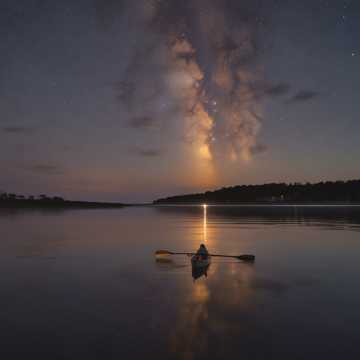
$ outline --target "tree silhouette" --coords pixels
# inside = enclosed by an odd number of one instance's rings
[[[210,191],[200,194],[194,194],[175,196],[161,199],[154,201],[155,204],[178,203],[261,203],[267,203],[324,202],[336,202],[349,203],[360,202],[360,180],[349,180],[351,181],[321,182],[312,184],[308,183],[303,184],[299,183],[271,183],[260,185],[245,185],[223,188],[214,191]]]

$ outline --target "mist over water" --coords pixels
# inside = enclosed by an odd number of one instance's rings
[[[7,359],[35,358],[40,359],[120,359],[138,359],[148,357],[163,359],[223,359],[227,357],[249,359],[320,359],[357,358],[360,352],[357,347],[360,291],[357,285],[360,271],[359,255],[360,207],[314,207],[254,206],[232,207],[209,206],[206,210],[198,206],[160,206],[156,207],[132,207],[116,210],[94,210],[40,211],[0,210],[0,262],[1,310],[0,333],[2,341],[0,353]],[[213,258],[207,274],[194,282],[189,257],[176,255],[163,262],[155,262],[154,250],[193,251],[204,242],[211,252],[237,255],[248,253],[256,255],[256,262],[252,264],[227,259]]]

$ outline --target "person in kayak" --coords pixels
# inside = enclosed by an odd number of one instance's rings
[[[196,255],[198,255],[205,259],[207,259],[209,255],[208,251],[205,246],[204,244],[201,244],[199,248],[196,253]]]

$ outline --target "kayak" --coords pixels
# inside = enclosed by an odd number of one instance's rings
[[[197,268],[201,268],[209,266],[211,261],[211,257],[209,256],[205,258],[203,256],[199,255],[193,255],[191,259],[192,266]]]
[[[210,263],[211,259],[209,255],[206,259],[200,255],[193,255],[191,259],[192,269],[192,276],[194,280],[195,280],[199,278],[204,275],[206,278],[207,276],[207,271],[210,265]]]

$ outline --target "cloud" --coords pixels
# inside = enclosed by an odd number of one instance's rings
[[[155,126],[157,122],[153,117],[147,116],[136,116],[131,118],[130,117],[128,124],[130,127],[138,129],[143,128],[150,128]]]
[[[266,145],[262,144],[258,144],[251,149],[252,153],[252,154],[256,155],[254,154],[260,154],[265,152],[269,149],[268,148]]]
[[[2,131],[8,133],[17,134],[30,133],[33,129],[29,127],[19,126],[7,126],[2,128]]]
[[[269,96],[273,96],[273,97],[286,95],[289,91],[290,89],[290,85],[286,83],[278,83],[280,84],[271,85],[267,86],[269,87],[265,89],[265,94]]]
[[[40,163],[42,164],[35,164],[31,166],[26,168],[26,169],[35,173],[43,174],[48,175],[58,175],[62,173],[62,169],[58,165],[52,164],[44,164]]]
[[[273,98],[283,96],[289,92],[291,88],[290,84],[286,83],[271,83],[261,80],[249,84],[250,90],[246,96],[250,100],[255,101],[259,101],[267,97]]]
[[[140,148],[136,148],[132,150],[133,153],[139,156],[146,157],[157,157],[162,155],[162,151],[160,149],[152,148],[146,148],[148,149]]]
[[[319,96],[319,93],[315,91],[307,90],[303,90],[301,91],[300,91],[290,98],[287,102],[290,103],[300,103],[310,101]]]

